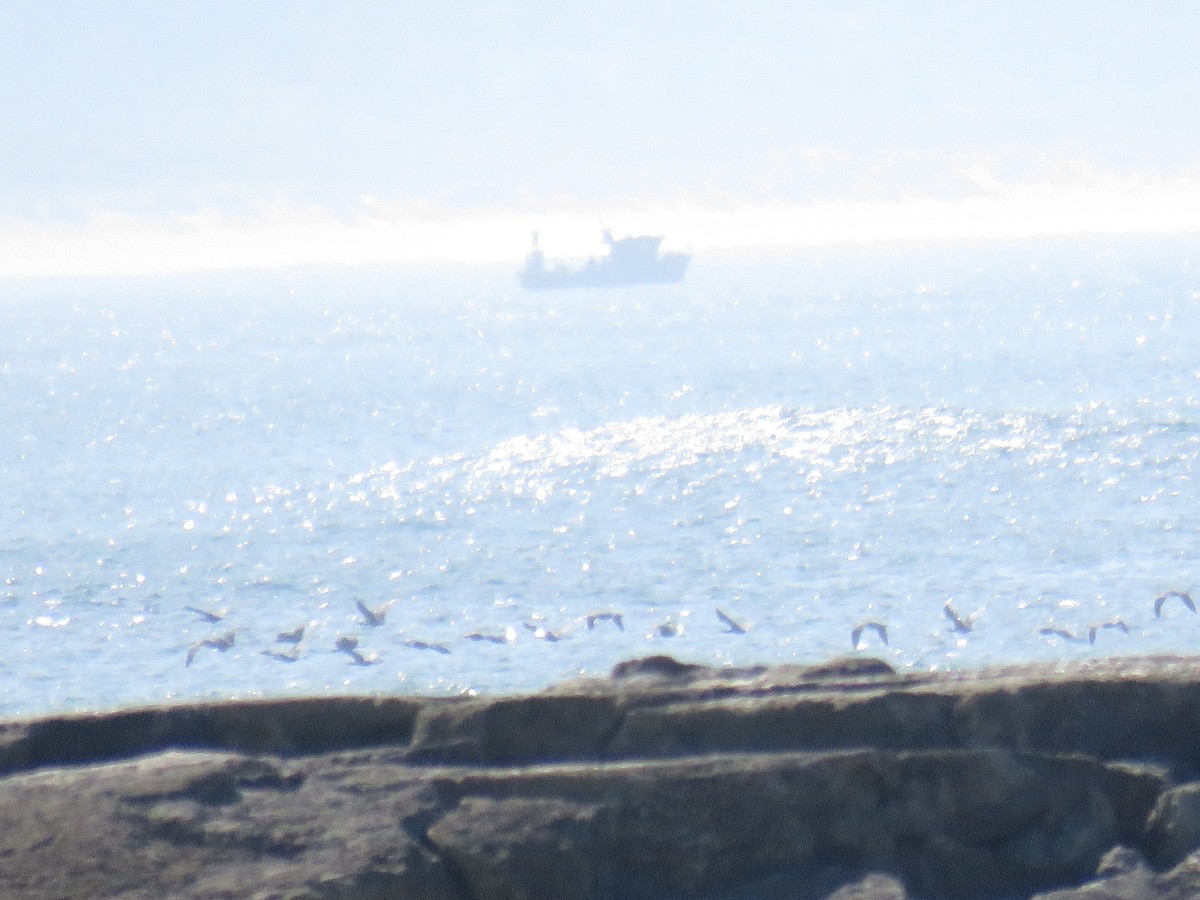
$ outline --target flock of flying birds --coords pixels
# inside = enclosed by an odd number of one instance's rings
[[[294,662],[300,658],[300,649],[307,627],[301,624],[295,629],[278,633],[273,646],[262,650],[263,655],[282,662]],[[209,649],[224,652],[235,646],[239,629],[235,628],[218,635],[203,638],[189,646],[185,665],[190,667],[199,651]],[[354,665],[369,666],[380,662],[379,654],[363,652],[358,635],[339,635],[333,648],[347,655]],[[873,632],[884,646],[888,644],[887,625],[881,621],[867,620],[856,624],[851,632],[851,645],[854,650],[861,649],[865,632]],[[961,615],[954,609],[951,601],[947,601],[942,609],[954,632],[964,634],[972,632],[982,609],[966,616]],[[355,603],[363,623],[370,628],[383,625],[388,611],[398,600],[394,600],[372,609],[356,598]],[[533,616],[523,625],[535,638],[554,643],[568,636],[570,629],[552,630],[546,628],[539,616]],[[624,631],[623,615],[613,610],[589,613],[584,620],[589,631],[604,623],[609,623],[619,631]],[[1177,600],[1191,612],[1196,613],[1196,604],[1187,592],[1172,590],[1159,595],[1154,602],[1154,616],[1161,617],[1163,605],[1169,600]],[[511,643],[517,638],[516,630],[510,627],[501,633],[470,632],[464,636],[468,640],[501,644]],[[1087,641],[1094,644],[1100,632],[1111,628],[1129,634],[1131,628],[1122,619],[1111,619],[1088,626]],[[229,610],[210,610],[192,606],[184,607],[206,623],[215,624],[224,620]],[[745,634],[748,626],[738,622],[718,607],[714,613],[728,633]],[[448,654],[452,652],[447,645],[407,638],[403,643],[410,648]],[[1083,637],[1061,627],[1047,626],[1040,629],[1039,635],[1081,642]],[[669,618],[654,629],[649,636],[670,637],[682,634],[684,628]]]
[[[292,630],[278,633],[272,646],[261,650],[262,655],[283,662],[296,662],[300,657],[301,645],[305,638],[306,626],[301,625]],[[207,649],[224,652],[236,646],[239,629],[235,628],[194,642],[188,649],[185,666],[190,667],[200,651]],[[363,652],[358,635],[338,635],[334,643],[334,649],[347,655],[353,664],[363,666],[375,665],[381,661],[378,654]],[[355,602],[362,623],[371,628],[383,625],[389,609],[398,601],[394,599],[373,609],[356,597]],[[552,631],[544,625],[542,617],[534,615],[524,623],[524,628],[531,632],[534,638],[550,642],[557,642],[569,636],[570,627]],[[584,620],[589,631],[604,623],[609,623],[619,631],[625,631],[622,613],[612,611],[600,611],[588,614]],[[499,633],[471,632],[464,636],[467,640],[500,644],[512,643],[517,637],[516,629],[510,627]],[[221,623],[229,613],[228,609],[213,610],[187,605],[185,609],[209,624]],[[447,645],[410,638],[402,643],[410,648],[448,654],[452,652]],[[683,633],[683,627],[669,618],[654,629],[650,636],[672,637]],[[718,608],[714,612],[728,633],[743,634],[747,628]]]
[[[967,616],[962,616],[954,609],[951,601],[947,601],[942,609],[954,632],[964,634],[973,632],[976,620],[984,610],[978,610]],[[853,649],[860,649],[863,632],[870,630],[875,632],[884,645],[888,644],[886,624],[876,621],[864,621],[855,626],[850,635]],[[1161,618],[1163,605],[1169,600],[1176,599],[1192,613],[1197,613],[1196,604],[1187,592],[1172,590],[1159,595],[1154,602],[1154,615]],[[1093,645],[1102,630],[1115,629],[1129,635],[1130,627],[1123,619],[1116,618],[1088,625],[1087,642]],[[1083,637],[1065,628],[1049,625],[1039,629],[1039,635],[1075,642],[1083,642]]]

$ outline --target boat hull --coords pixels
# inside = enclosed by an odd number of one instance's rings
[[[676,283],[683,280],[691,260],[691,254],[677,252],[659,253],[662,236],[648,236],[614,239],[606,231],[605,238],[610,250],[606,255],[591,258],[576,268],[560,262],[547,267],[545,258],[535,244],[519,277],[520,286],[529,290],[581,288],[612,288],[638,285]]]

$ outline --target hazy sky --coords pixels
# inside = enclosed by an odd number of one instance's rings
[[[731,205],[974,200],[1050,186],[1071,190],[1195,189],[1200,179],[1200,5],[1193,2],[919,2],[559,3],[269,2],[250,0],[8,0],[0,4],[0,274],[6,240],[23,227],[26,241],[79,233],[120,216],[126,227],[195,227],[195,223],[295,219],[299,212],[330,225],[429,216],[449,222],[485,216],[522,226],[560,211],[610,219],[636,210],[727,210]]]

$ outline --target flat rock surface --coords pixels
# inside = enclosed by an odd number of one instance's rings
[[[485,698],[314,698],[187,705],[0,722],[0,896],[7,898],[602,898],[778,898],[824,900],[928,898],[1180,898],[1200,895],[1200,668],[1194,658],[1125,659],[1074,667],[1003,669],[954,674],[896,673],[880,661],[856,658],[810,667],[710,668],[659,657],[620,664],[611,678],[571,681],[536,695]]]

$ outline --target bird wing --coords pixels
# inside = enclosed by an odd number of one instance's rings
[[[886,626],[881,623],[872,621],[866,621],[857,625],[852,632],[852,640],[855,647],[857,647],[862,634],[865,630],[870,629],[874,631],[886,646],[888,642]]]
[[[1156,617],[1161,616],[1161,609],[1166,600],[1175,597],[1179,598],[1182,603],[1192,612],[1196,612],[1196,607],[1190,595],[1184,592],[1176,591],[1168,591],[1158,596],[1155,601],[1154,608]]]
[[[221,621],[225,615],[225,610],[212,611],[192,606],[186,606],[185,610],[190,611],[202,619],[210,623],[215,623]]]
[[[744,627],[735,621],[719,608],[716,608],[715,611],[718,618],[732,631],[736,633],[744,633]]]

